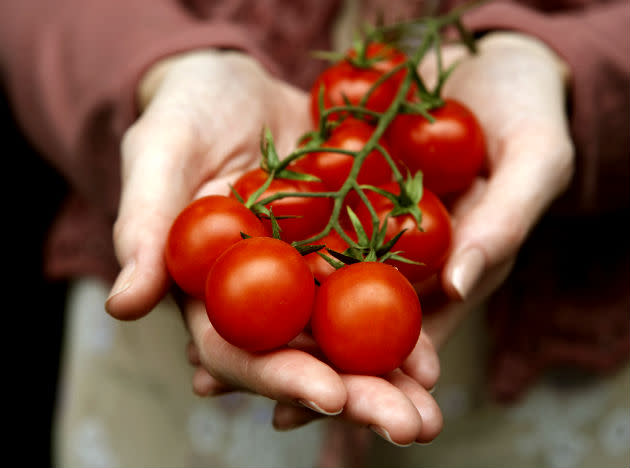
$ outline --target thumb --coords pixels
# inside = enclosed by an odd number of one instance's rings
[[[567,188],[573,174],[573,148],[569,138],[559,138],[563,131],[552,126],[531,128],[524,127],[515,135],[510,135],[500,146],[500,154],[496,155],[497,164],[487,182],[480,179],[454,208],[454,229],[452,253],[444,268],[443,285],[451,297],[467,298],[483,275],[502,264],[511,263],[533,227],[555,198]]]
[[[164,249],[171,224],[177,215],[190,199],[194,189],[186,175],[192,171],[186,161],[191,161],[194,140],[183,125],[170,124],[166,121],[151,118],[145,114],[126,132],[122,145],[122,190],[118,215],[113,232],[114,247],[121,269],[105,304],[106,309],[115,319],[130,320],[140,318],[150,311],[166,294],[171,284],[163,256]]]

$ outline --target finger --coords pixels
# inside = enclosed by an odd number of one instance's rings
[[[435,386],[440,376],[440,361],[435,347],[430,336],[425,329],[424,323],[423,328],[415,348],[403,363],[401,367],[402,371],[411,377],[420,385],[429,390]]]
[[[476,204],[458,220],[455,228],[452,253],[444,271],[443,286],[452,297],[466,297],[486,269],[505,261],[516,252],[531,229],[551,203],[568,185],[572,177],[574,151],[569,134],[564,102],[564,78],[555,55],[539,41],[514,34],[492,34],[480,41],[480,53],[462,62],[455,70],[445,85],[444,94],[462,101],[475,113],[485,132],[487,141],[489,179]]]
[[[474,194],[478,197],[477,203],[458,219],[454,228],[452,253],[443,271],[443,286],[452,297],[464,298],[468,295],[485,270],[505,261],[514,256],[537,221],[553,200],[565,188],[570,176],[569,162],[570,146],[548,144],[555,139],[553,129],[522,128],[522,133],[512,136],[501,146],[497,164],[481,193]]]
[[[303,426],[311,422],[325,417],[325,415],[305,407],[287,403],[277,402],[274,408],[274,411],[272,423],[274,428],[282,431],[286,431]]]
[[[450,301],[430,315],[424,319],[423,327],[423,331],[429,335],[436,349],[440,349],[444,346],[448,339],[467,316],[502,283],[506,279],[514,264],[514,258],[513,258],[491,268],[485,272],[483,277],[476,285],[473,292],[467,297],[465,301]]]
[[[400,370],[395,370],[389,377],[389,381],[412,401],[416,408],[422,419],[422,424],[419,432],[417,433],[415,441],[422,443],[430,442],[437,437],[442,430],[443,426],[443,417],[440,409],[437,403],[427,389],[420,385],[416,380],[405,374]]]
[[[192,381],[193,392],[199,396],[203,397],[219,395],[236,390],[234,387],[224,384],[210,375],[203,367],[200,366],[196,368]]]
[[[347,390],[348,398],[342,415],[344,419],[369,427],[380,436],[394,445],[405,446],[412,444],[422,432],[422,418],[415,405],[401,390],[382,378],[371,376],[349,375],[341,375]]]
[[[194,343],[191,340],[187,345],[186,351],[188,360],[191,365],[196,366],[200,366],[201,362],[198,350]]]
[[[198,301],[191,301],[185,309],[185,317],[192,337],[199,350],[201,362],[211,375],[225,384],[257,393],[278,401],[289,402],[306,406],[318,412],[328,415],[338,414],[343,408],[346,400],[346,389],[339,375],[327,365],[307,353],[296,349],[286,348],[259,354],[250,353],[228,343],[218,334],[209,321],[202,303]]]
[[[152,309],[168,290],[170,282],[163,256],[166,239],[173,220],[190,199],[192,190],[188,180],[193,180],[182,168],[182,160],[188,158],[193,151],[193,136],[186,131],[183,125],[176,125],[172,122],[152,118],[149,112],[130,128],[125,137],[122,147],[123,166],[122,171],[122,190],[118,216],[114,228],[114,244],[117,257],[122,268],[106,303],[106,310],[117,319],[137,319]]]

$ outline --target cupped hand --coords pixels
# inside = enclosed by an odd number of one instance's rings
[[[168,231],[177,214],[192,200],[211,193],[229,194],[228,182],[260,161],[259,141],[263,127],[269,128],[274,136],[280,154],[290,152],[301,134],[311,126],[307,98],[303,93],[272,77],[253,59],[241,53],[201,50],[171,57],[157,63],[146,73],[139,87],[141,115],[125,134],[122,145],[122,190],[118,216],[114,229],[114,244],[117,257],[122,268],[105,305],[109,313],[119,319],[136,319],[149,312],[166,294],[171,284],[163,257]]]
[[[220,337],[209,321],[202,302],[190,300],[184,308],[187,322],[192,338],[189,348],[189,360],[197,368],[193,380],[193,389],[199,396],[212,396],[233,391],[251,391],[277,400],[273,423],[275,428],[281,430],[293,429],[324,416],[337,416],[350,423],[350,427],[369,427],[385,439],[397,445],[408,445],[414,442],[427,442],[435,438],[442,429],[442,414],[430,392],[439,377],[439,363],[436,351],[427,335],[422,333],[414,350],[401,367],[383,377],[339,374],[325,363],[312,337],[304,333],[290,343],[288,347],[260,354],[253,354],[232,346]]]
[[[569,132],[565,101],[568,70],[556,54],[543,43],[520,33],[496,32],[484,36],[478,43],[478,54],[470,55],[460,46],[447,46],[442,53],[445,65],[460,61],[443,88],[444,96],[456,99],[468,106],[476,115],[485,133],[487,145],[486,176],[478,178],[469,190],[460,196],[451,207],[454,227],[452,251],[442,273],[443,299],[425,321],[425,328],[439,349],[470,310],[490,295],[508,276],[519,250],[529,233],[554,200],[567,189],[574,171],[574,151]],[[421,73],[429,79],[436,76],[436,62],[430,55],[421,65]]]

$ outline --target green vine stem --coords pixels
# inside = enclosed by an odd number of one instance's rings
[[[362,44],[354,44],[360,60],[365,60],[366,43],[375,40],[385,41],[389,37],[393,37],[392,43],[410,33],[412,26],[422,25],[421,43],[407,60],[382,75],[371,87],[358,105],[335,106],[325,109],[323,101],[323,89],[319,89],[320,118],[316,130],[304,136],[306,143],[281,160],[278,156],[270,133],[267,129],[261,138],[262,168],[268,172],[267,180],[243,203],[255,212],[270,215],[274,224],[273,214],[265,207],[274,201],[286,197],[325,197],[334,199],[331,216],[322,230],[308,238],[293,242],[294,247],[298,248],[313,244],[335,230],[349,246],[355,260],[382,260],[394,256],[401,259],[391,248],[402,232],[384,244],[384,228],[387,218],[382,225],[365,192],[371,190],[387,196],[396,197],[392,194],[383,194],[379,188],[357,184],[357,177],[364,161],[371,152],[376,150],[384,157],[392,171],[393,177],[400,187],[400,199],[403,205],[415,197],[409,197],[404,178],[391,156],[379,142],[389,125],[399,112],[417,113],[432,121],[431,110],[443,105],[442,88],[454,67],[444,70],[441,57],[442,31],[446,26],[454,26],[461,40],[472,53],[476,51],[472,35],[465,29],[461,21],[461,13],[484,1],[473,0],[440,17],[428,17],[388,26],[381,26],[368,32]],[[311,153],[324,151],[350,155],[355,159],[347,178],[338,190],[322,192],[278,192],[261,199],[262,194],[268,189],[274,178],[299,178],[303,180],[319,180],[313,176],[294,172],[289,169],[292,162]],[[329,121],[332,114],[345,116],[354,115],[363,118],[375,119],[375,128],[370,138],[359,151],[351,151],[322,145],[331,129],[337,123]],[[356,219],[353,223],[357,237],[356,241],[348,234],[339,221],[346,197],[351,191],[355,192],[368,209],[373,224],[372,235],[369,240]],[[386,80],[406,67],[407,71],[390,106],[383,112],[375,112],[364,107],[371,93]],[[431,48],[436,51],[438,74],[437,84],[433,90],[428,89],[418,72],[419,64]],[[409,207],[420,228],[421,214],[417,207]],[[420,102],[411,102],[406,99],[412,86]],[[409,175],[408,180],[415,179],[421,186],[421,176]],[[352,221],[356,216],[348,207],[348,214]],[[331,265],[339,263],[329,258]]]

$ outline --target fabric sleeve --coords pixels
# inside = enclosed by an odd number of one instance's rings
[[[3,82],[17,121],[40,152],[52,162],[88,201],[113,215],[116,211],[119,189],[119,142],[124,131],[136,117],[135,94],[137,84],[143,72],[159,58],[185,50],[210,47],[242,50],[256,58],[274,74],[274,62],[258,48],[251,30],[225,21],[200,18],[184,6],[186,2],[171,0],[128,0],[124,2],[91,0],[60,0],[55,2],[40,1],[2,2],[0,6],[0,62]]]
[[[630,21],[630,4],[624,0],[603,2],[579,2],[582,6],[578,8],[543,11],[531,9],[522,2],[508,1],[494,1],[470,11],[464,17],[466,25],[476,31],[501,30],[516,30],[541,39],[554,50],[569,66],[571,75],[569,95],[569,110],[571,129],[577,153],[575,182],[560,203],[561,209],[576,213],[611,212],[629,208],[629,178],[628,157],[630,153],[630,57],[628,38],[628,25]],[[549,8],[557,2],[549,2]]]

